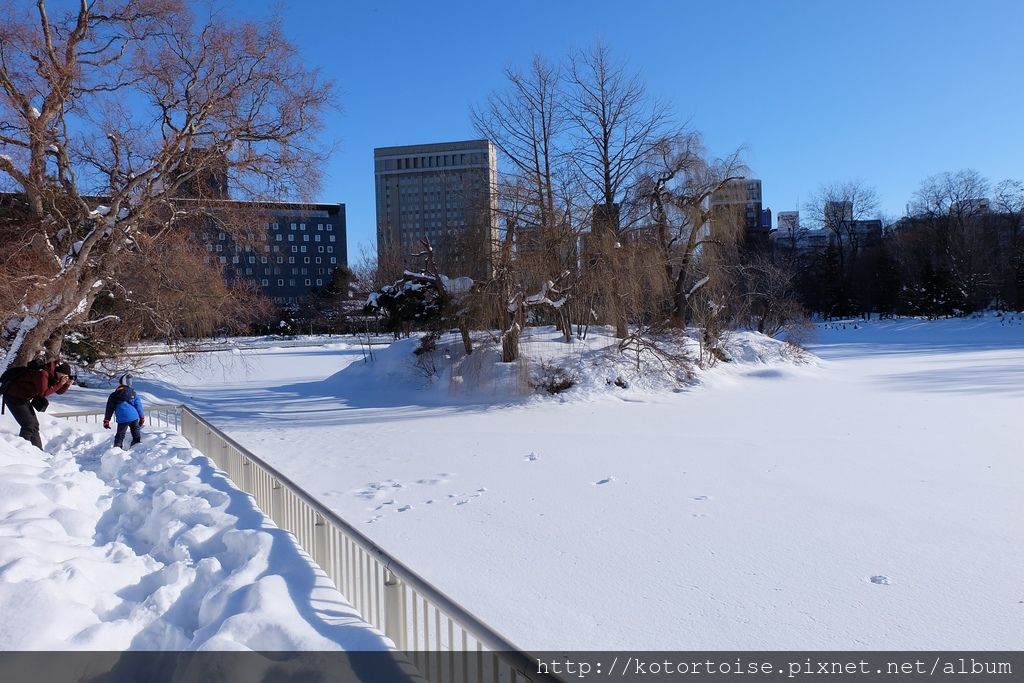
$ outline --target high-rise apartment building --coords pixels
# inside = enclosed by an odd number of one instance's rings
[[[497,177],[495,148],[487,139],[455,142],[376,148],[374,152],[377,226],[378,260],[381,265],[397,257],[406,258],[422,238],[428,238],[434,247],[450,247],[461,236],[476,236],[493,241],[497,236],[495,187]],[[468,265],[467,274],[487,270],[486,262]],[[484,262],[489,252],[486,248],[478,251]]]
[[[711,227],[714,231],[716,222],[737,221],[744,227],[744,242],[749,247],[766,245],[771,222],[770,211],[766,214],[762,206],[762,180],[741,178],[729,181],[710,196]]]

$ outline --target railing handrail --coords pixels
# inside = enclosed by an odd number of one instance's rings
[[[161,403],[148,406],[146,411],[173,410],[186,413],[237,451],[247,459],[263,469],[283,487],[289,489],[316,513],[346,533],[360,547],[377,558],[386,569],[456,620],[482,644],[494,651],[504,652],[518,660],[526,672],[535,663],[525,655],[524,651],[499,634],[455,601],[403,563],[395,558],[295,483],[288,477],[241,445],[186,404]],[[103,415],[104,411],[86,410],[53,413],[53,417],[77,417]],[[203,454],[211,458],[211,454]]]
[[[70,411],[63,411],[56,413],[47,413],[52,416],[64,418],[69,417],[83,417],[97,415],[105,415],[105,410],[100,410],[90,409],[92,410]],[[147,403],[144,407],[144,411],[175,410],[180,410],[184,408],[184,404],[164,403]]]

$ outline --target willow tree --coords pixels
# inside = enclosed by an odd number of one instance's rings
[[[32,7],[13,1],[0,3],[0,181],[9,194],[0,213],[17,218],[5,226],[18,237],[16,246],[5,252],[2,321],[3,364],[22,363],[44,351],[57,352],[65,335],[97,321],[89,318],[98,293],[116,291],[119,263],[140,250],[159,254],[162,243],[204,224],[200,217],[224,213],[225,182],[238,199],[297,197],[317,186],[314,141],[322,110],[331,102],[331,88],[314,71],[303,66],[277,20],[235,21],[217,14],[196,16],[184,0],[85,0],[52,16],[44,0]]]

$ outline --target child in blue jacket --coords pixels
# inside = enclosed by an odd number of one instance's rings
[[[141,399],[131,387],[132,375],[126,374],[119,379],[119,385],[110,395],[107,401],[103,425],[105,429],[110,429],[110,420],[112,415],[116,417],[117,425],[114,441],[114,445],[123,449],[123,444],[126,431],[130,429],[132,436],[131,447],[141,442],[141,426],[146,422]]]

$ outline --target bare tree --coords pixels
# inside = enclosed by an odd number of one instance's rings
[[[615,63],[607,46],[599,44],[589,50],[577,52],[570,56],[568,71],[567,112],[573,127],[574,142],[571,159],[581,183],[593,206],[592,233],[588,240],[589,257],[585,260],[595,267],[596,303],[603,317],[612,319],[619,339],[626,337],[629,313],[617,285],[626,281],[621,249],[624,225],[630,225],[630,218],[623,219],[622,207],[630,204],[638,173],[665,136],[671,135],[671,118],[669,108],[665,103],[648,98],[644,84],[638,75]]]
[[[599,44],[587,51],[576,52],[570,56],[568,72],[567,113],[574,127],[575,144],[572,158],[592,203],[610,206],[624,202],[635,181],[636,174],[671,127],[671,115],[667,104],[649,98],[644,84],[638,74],[627,72],[624,66],[615,63],[607,46]]]
[[[86,322],[99,291],[114,291],[118,260],[146,244],[155,249],[172,234],[189,229],[186,217],[208,211],[223,198],[227,181],[244,198],[295,196],[316,188],[316,170],[310,145],[322,109],[331,102],[330,87],[301,63],[277,22],[233,22],[218,14],[196,18],[183,0],[80,0],[76,8],[52,17],[44,0],[38,0],[31,11],[16,2],[4,2],[0,31],[0,177],[24,199],[21,248],[13,259],[34,265],[7,284],[18,293],[3,311],[5,364],[27,361],[44,349],[56,350],[65,334]]]
[[[952,173],[948,172],[927,178],[917,190],[911,203],[911,212],[918,222],[923,222],[931,233],[930,264],[943,272],[949,272],[963,305],[972,309],[987,305],[987,295],[993,291],[995,277],[991,267],[995,256],[991,253],[994,243],[985,233],[985,216],[991,210],[988,199],[991,188],[989,182],[975,170],[969,169]]]
[[[742,216],[728,214],[712,215],[710,200],[713,195],[746,175],[747,169],[741,160],[739,150],[723,158],[709,159],[699,134],[688,132],[664,138],[659,142],[644,168],[638,188],[637,199],[653,232],[666,280],[672,284],[670,298],[663,303],[663,314],[675,320],[677,324],[686,324],[690,310],[689,300],[712,281],[706,274],[698,274],[694,266],[699,253],[716,248],[732,250],[742,237]]]
[[[556,190],[557,169],[564,155],[558,147],[566,122],[566,113],[561,97],[561,76],[559,70],[539,56],[535,56],[527,73],[511,69],[504,70],[508,85],[507,90],[490,95],[485,109],[472,111],[473,124],[478,133],[492,141],[510,167],[507,175],[517,178],[527,200],[525,208],[529,211],[520,217],[544,233],[553,232],[562,218],[556,206]]]

